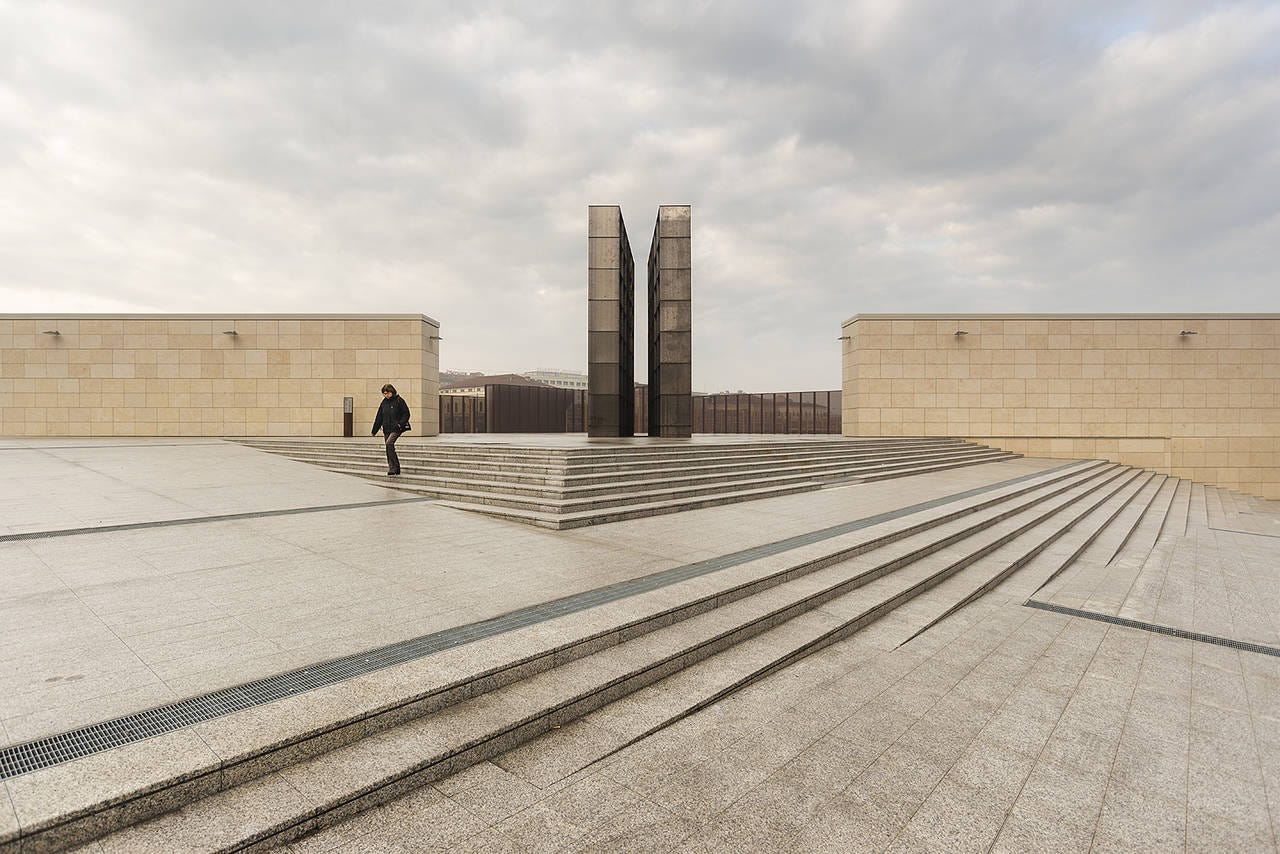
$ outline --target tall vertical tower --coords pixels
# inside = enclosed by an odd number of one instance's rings
[[[588,435],[592,437],[632,436],[634,432],[634,264],[620,208],[616,205],[598,206],[589,206],[588,241]]]
[[[648,434],[652,436],[685,438],[692,435],[691,361],[691,207],[687,205],[662,205],[658,210],[648,263]]]

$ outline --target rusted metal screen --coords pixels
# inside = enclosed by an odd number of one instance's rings
[[[693,398],[693,428],[695,433],[778,434],[839,434],[841,430],[841,391],[809,391],[805,392],[750,394],[741,393],[700,396]]]
[[[439,400],[441,433],[463,433],[586,432],[588,400],[585,391],[531,386],[487,385],[483,397],[441,396]],[[839,434],[841,430],[841,391],[808,391],[803,392],[750,394],[742,393],[698,396],[693,398],[693,432],[700,433],[769,434]],[[636,435],[644,435],[648,422],[648,400],[646,388],[641,387],[635,390],[634,422]]]
[[[480,433],[487,432],[486,401],[485,397],[474,397],[447,395],[439,396],[440,433]]]

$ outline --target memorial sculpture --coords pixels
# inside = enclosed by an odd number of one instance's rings
[[[648,434],[655,437],[684,438],[692,435],[691,358],[691,210],[689,205],[666,205],[659,207],[648,264]]]
[[[592,437],[617,437],[634,435],[634,263],[620,206],[589,206],[588,245],[588,435]],[[691,357],[691,208],[687,205],[659,206],[648,262],[648,434],[655,437],[686,438],[692,434]]]
[[[620,206],[590,206],[588,232],[588,367],[587,433],[591,437],[611,437],[632,436],[634,430],[634,265]]]

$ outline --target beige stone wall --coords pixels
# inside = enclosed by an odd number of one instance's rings
[[[0,436],[342,436],[343,397],[354,397],[356,435],[368,434],[384,382],[393,382],[410,406],[417,435],[438,434],[439,324],[421,315],[0,315]]]
[[[845,435],[946,435],[966,438],[1033,456],[1109,459],[1272,498],[1280,498],[1280,315],[914,315],[859,315],[843,324],[843,422]]]

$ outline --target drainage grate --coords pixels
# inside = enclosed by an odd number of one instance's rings
[[[742,564],[850,533],[861,529],[1032,479],[1075,465],[1071,463],[1060,466],[782,540],[553,600],[478,622],[441,631],[176,702],[30,742],[0,748],[0,779],[6,779],[153,737],[216,718],[428,656],[467,643],[494,636]],[[298,510],[256,514],[240,514],[232,518],[308,511]],[[377,506],[373,503],[346,506],[356,507]]]
[[[1280,657],[1280,648],[1185,630],[1108,615],[1032,600],[1027,600],[1024,605],[1032,608],[1146,631],[1251,652]]]
[[[7,542],[125,531],[262,518],[376,507],[401,504],[420,503],[437,500],[429,497],[411,498],[294,508],[276,510],[182,518],[178,519],[41,531],[14,533],[0,535],[0,543]]]

